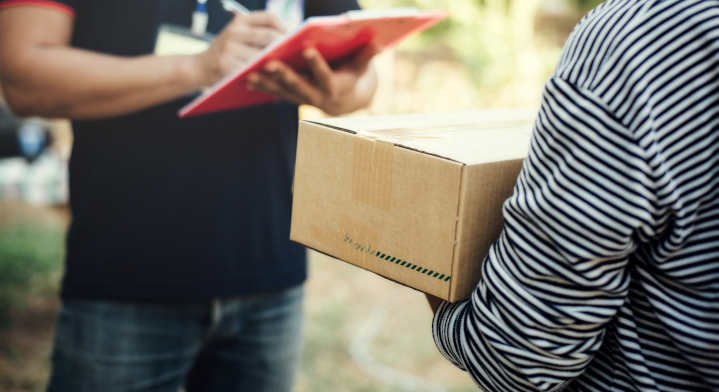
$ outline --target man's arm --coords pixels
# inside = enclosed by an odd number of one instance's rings
[[[554,77],[547,84],[533,136],[529,155],[520,173],[515,191],[504,207],[505,227],[498,241],[493,244],[482,268],[482,277],[470,299],[456,304],[441,303],[434,318],[433,333],[438,349],[454,364],[468,371],[486,392],[556,391],[583,372],[602,343],[606,327],[624,302],[630,282],[627,259],[638,245],[637,238],[650,237],[656,232],[655,212],[657,207],[654,169],[649,163],[652,156],[641,147],[633,134],[615,119],[604,103],[590,92]]]
[[[100,118],[132,112],[174,99],[213,83],[230,71],[254,56],[283,32],[282,27],[275,17],[265,13],[256,13],[246,16],[238,15],[205,52],[191,56],[160,56],[118,57],[69,47],[73,24],[73,15],[55,9],[32,6],[18,6],[0,9],[0,74],[8,103],[17,114],[80,119]]]

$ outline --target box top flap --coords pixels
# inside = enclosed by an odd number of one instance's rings
[[[311,122],[358,134],[365,137],[389,142],[399,146],[463,163],[468,165],[524,158],[528,152],[532,121],[535,114],[529,110],[509,109],[490,110],[452,113],[398,115],[364,117],[345,117],[324,119]]]

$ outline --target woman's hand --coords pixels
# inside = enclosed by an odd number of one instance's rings
[[[433,296],[429,294],[425,294],[430,307],[433,313],[436,313],[437,310],[441,304],[442,304],[443,300],[437,297]]]

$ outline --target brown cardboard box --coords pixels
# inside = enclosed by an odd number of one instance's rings
[[[479,278],[481,262],[492,242],[498,237],[502,224],[501,204],[510,196],[523,160],[528,151],[533,113],[513,109],[463,113],[328,119],[314,122],[304,121],[300,123],[294,190],[291,239],[312,248],[363,268],[400,283],[453,302],[468,297]]]

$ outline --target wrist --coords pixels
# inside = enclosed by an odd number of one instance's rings
[[[182,56],[182,60],[180,63],[180,82],[187,85],[189,89],[194,90],[201,89],[213,83],[213,80],[205,65],[201,54],[194,54],[196,55]]]
[[[376,92],[378,85],[378,79],[376,71],[374,67],[370,65],[360,78],[356,89],[357,101],[361,106],[363,108],[370,105]]]
[[[344,114],[365,108],[371,103],[377,88],[377,77],[373,68],[369,67],[366,71],[359,76],[354,84],[349,97],[342,100],[340,111]]]
[[[343,94],[337,97],[332,97],[326,100],[320,105],[317,106],[331,116],[338,116],[347,114],[361,109],[369,105],[370,100],[368,97],[366,92],[358,82],[352,86],[350,90]]]

